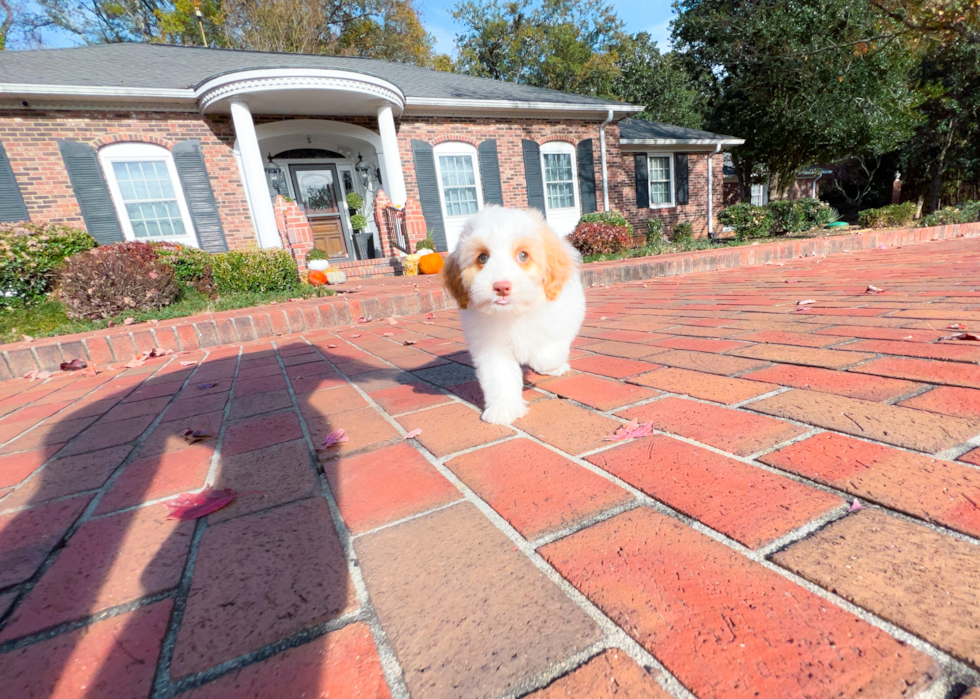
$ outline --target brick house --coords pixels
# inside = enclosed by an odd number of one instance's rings
[[[804,198],[819,198],[819,184],[822,177],[831,171],[818,168],[804,168],[798,172],[796,178],[788,189],[780,193],[773,188],[770,182],[752,183],[750,203],[760,207],[772,200],[794,200]],[[723,169],[723,201],[725,207],[741,201],[737,175],[729,153],[725,153]]]
[[[642,230],[646,218],[661,217],[669,227],[690,220],[701,235],[713,232],[722,199],[722,149],[742,143],[739,139],[628,118],[642,108],[627,104],[363,58],[265,53],[147,44],[117,44],[0,54],[0,221],[27,219],[86,227],[101,244],[124,240],[171,240],[209,250],[289,247],[298,258],[312,246],[323,248],[336,263],[383,268],[430,231],[440,250],[452,250],[465,219],[488,203],[541,209],[554,230],[567,235],[585,212],[618,209]],[[368,227],[356,237],[344,199],[349,191],[362,195]]]

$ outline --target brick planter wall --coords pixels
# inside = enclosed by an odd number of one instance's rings
[[[251,341],[296,332],[349,325],[361,316],[379,318],[455,308],[455,301],[438,287],[421,288],[412,276],[396,280],[388,279],[385,284],[354,295],[251,308],[138,325],[0,346],[0,380],[22,376],[32,369],[57,370],[61,362],[77,358],[99,365],[128,361],[139,352],[155,347],[185,351]],[[881,245],[892,246],[963,237],[980,237],[980,223],[864,232],[855,234],[744,246],[727,250],[710,250],[585,265],[582,275],[586,287],[761,264],[804,257],[874,249]]]

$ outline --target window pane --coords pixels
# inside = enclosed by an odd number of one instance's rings
[[[571,156],[568,154],[544,154],[545,178],[545,183],[556,182],[572,182],[572,169]]]
[[[465,155],[439,156],[440,172],[446,211],[446,216],[452,217],[476,214],[479,209],[473,160],[471,156]]]
[[[574,208],[575,204],[572,183],[547,183],[548,209],[569,208]]]
[[[174,185],[165,161],[154,160],[142,162],[112,162],[113,170],[134,234],[138,238],[154,238],[183,236],[186,232],[178,204]]]
[[[670,156],[657,156],[649,158],[649,188],[651,205],[672,204],[672,186],[670,164]]]
[[[763,185],[759,184],[751,185],[751,204],[758,206],[762,206],[764,203],[764,194]]]
[[[670,182],[651,182],[650,187],[650,202],[653,204],[661,204],[670,203],[671,199],[670,194]]]
[[[669,181],[670,177],[670,165],[668,157],[650,157],[650,177],[651,181]]]

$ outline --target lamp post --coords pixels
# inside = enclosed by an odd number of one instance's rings
[[[288,196],[288,189],[285,176],[281,168],[274,162],[271,153],[267,155],[269,164],[264,167],[271,199],[278,195]]]
[[[358,157],[358,161],[354,168],[358,174],[365,189],[369,188],[371,172],[371,168],[368,164],[363,162],[363,157],[359,152]]]

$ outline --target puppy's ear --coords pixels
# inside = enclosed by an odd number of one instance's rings
[[[444,265],[440,273],[440,279],[444,287],[455,299],[461,309],[466,309],[468,302],[468,294],[462,278],[462,269],[460,266],[457,253],[448,255]]]
[[[576,264],[563,241],[546,225],[538,229],[539,235],[542,241],[545,253],[544,270],[544,289],[546,297],[550,302],[556,300],[575,269]]]

